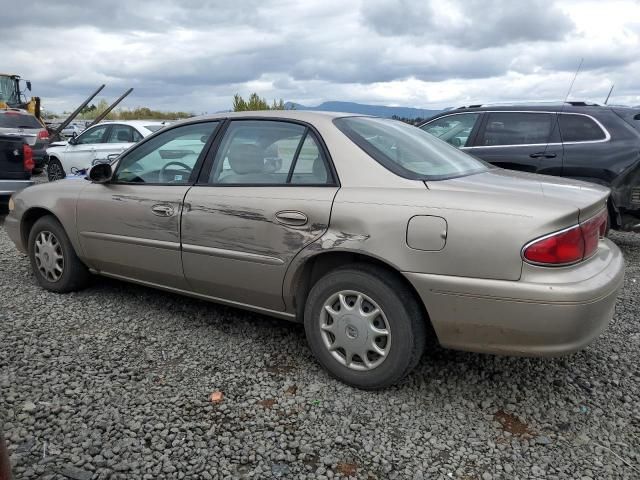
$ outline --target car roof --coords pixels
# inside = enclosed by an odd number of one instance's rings
[[[163,125],[167,124],[167,121],[157,120],[106,120],[98,123],[98,125],[120,124],[132,126],[137,127],[144,127],[148,125]]]
[[[196,119],[201,120],[231,118],[244,118],[248,117],[257,118],[267,118],[288,119],[309,122],[331,120],[335,118],[361,116],[366,116],[358,114],[341,112],[318,111],[308,110],[295,110],[290,110],[247,111],[237,112],[219,112],[215,114],[211,114],[189,118],[183,121],[190,121]]]
[[[610,108],[609,106],[602,106],[594,103],[578,102],[551,102],[547,103],[543,102],[538,102],[534,103],[493,104],[472,105],[464,106],[444,111],[433,117],[442,116],[453,113],[471,112],[476,111],[480,112],[485,111],[533,111],[556,112],[596,114]]]
[[[12,108],[2,108],[4,109],[0,109],[0,114],[8,114],[15,115],[17,114],[22,115],[33,116],[31,113],[26,110],[22,109]]]

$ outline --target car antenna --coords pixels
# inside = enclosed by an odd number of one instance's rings
[[[581,58],[580,62],[572,80],[563,102],[559,113],[561,114],[563,111],[572,90],[574,83],[583,64],[584,58]],[[555,126],[550,129],[549,138],[544,150],[543,156],[547,153],[548,146],[552,138],[553,133]],[[559,114],[556,118],[556,124],[559,129]]]
[[[573,87],[575,81],[583,64],[584,58],[581,58],[580,62],[572,80],[564,100],[562,107],[563,109],[569,97]]]
[[[604,105],[607,105],[609,99],[614,88],[615,84],[612,84],[612,85],[606,98],[604,102]]]

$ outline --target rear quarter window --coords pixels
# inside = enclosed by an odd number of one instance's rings
[[[559,116],[559,123],[562,140],[564,142],[584,142],[606,140],[606,134],[600,126],[590,117],[583,115],[567,114],[561,113]]]

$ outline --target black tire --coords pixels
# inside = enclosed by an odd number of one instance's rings
[[[60,161],[56,157],[51,157],[48,162],[47,171],[48,180],[51,182],[64,178],[66,174]]]
[[[354,264],[333,270],[321,278],[312,288],[307,299],[304,315],[305,330],[308,342],[313,353],[319,362],[331,375],[344,382],[355,387],[368,390],[383,388],[399,382],[416,366],[424,352],[427,338],[427,326],[421,306],[413,294],[395,274],[382,268],[366,264]],[[347,290],[361,292],[375,302],[385,314],[391,335],[389,350],[383,362],[369,370],[359,371],[349,368],[334,357],[325,344],[320,326],[320,316],[326,301],[339,292]]]
[[[47,215],[38,219],[30,230],[28,242],[28,252],[32,268],[37,281],[39,285],[48,290],[59,293],[65,293],[79,290],[86,287],[90,283],[91,275],[87,268],[80,260],[77,256],[69,239],[61,224],[52,216]],[[59,245],[63,259],[62,272],[57,280],[49,278],[40,270],[36,258],[36,241],[41,233],[48,233],[52,233]]]

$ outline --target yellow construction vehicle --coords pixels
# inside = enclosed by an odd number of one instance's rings
[[[44,125],[43,121],[41,117],[40,97],[32,97],[28,100],[25,93],[21,88],[21,82],[23,82],[27,90],[31,91],[31,82],[27,80],[23,81],[19,75],[9,74],[4,74],[0,73],[0,108],[17,108],[26,110],[32,114]]]

